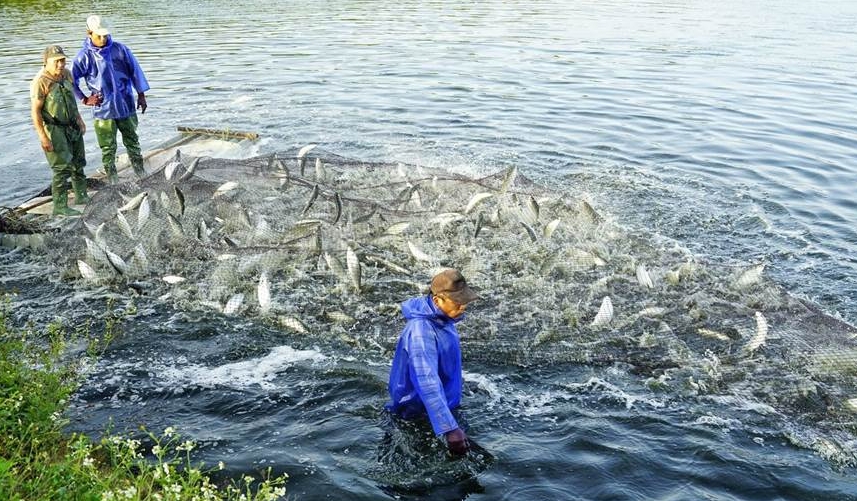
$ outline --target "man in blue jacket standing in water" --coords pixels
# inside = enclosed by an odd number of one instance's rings
[[[462,390],[462,368],[459,335],[455,324],[462,320],[467,304],[479,297],[470,287],[458,270],[446,269],[432,278],[430,295],[409,299],[402,303],[402,312],[407,322],[399,339],[393,361],[389,381],[389,391],[391,400],[386,407],[389,411],[407,419],[427,414],[436,435],[444,435],[450,451],[458,455],[466,453],[469,448],[468,439],[451,412],[460,405]]]
[[[150,88],[142,69],[129,48],[113,40],[109,30],[99,15],[90,15],[87,20],[87,38],[74,60],[72,71],[74,82],[73,89],[75,96],[87,106],[93,106],[94,128],[102,154],[103,167],[109,182],[116,182],[118,178],[115,163],[117,147],[116,138],[118,130],[122,137],[131,165],[138,176],[142,177],[145,173],[142,154],[136,129],[138,124],[136,108],[144,114],[147,108],[145,93]],[[82,79],[91,95],[85,95],[79,86]],[[135,89],[137,93],[136,102],[133,93]]]

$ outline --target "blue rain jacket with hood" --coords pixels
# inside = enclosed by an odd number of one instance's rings
[[[399,339],[393,361],[389,381],[389,390],[391,401],[385,406],[388,410],[405,418],[427,414],[435,433],[441,435],[458,428],[458,424],[451,411],[460,405],[462,390],[462,368],[459,335],[455,324],[464,319],[463,315],[455,319],[450,318],[433,303],[431,295],[413,298],[402,303],[402,311],[407,322]]]
[[[72,68],[73,80],[73,90],[78,100],[82,100],[85,96],[80,87],[81,79],[91,93],[99,93],[102,97],[102,104],[93,107],[93,116],[98,119],[124,119],[136,113],[136,97],[133,90],[145,93],[150,88],[146,78],[139,64],[129,48],[108,36],[106,46],[96,47],[89,38],[85,39],[83,47],[75,57]]]

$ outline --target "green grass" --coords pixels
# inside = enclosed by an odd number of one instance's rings
[[[243,500],[260,501],[281,499],[285,494],[285,475],[271,479],[269,470],[259,479],[246,475],[226,485],[214,485],[209,476],[210,471],[225,467],[222,462],[210,470],[192,460],[195,443],[183,439],[170,427],[158,435],[143,429],[135,435],[124,436],[107,433],[97,442],[82,434],[66,433],[64,412],[86,369],[117,334],[123,314],[108,308],[101,337],[91,336],[89,324],[70,332],[58,321],[41,329],[13,327],[9,325],[10,300],[6,297],[0,306],[0,499],[4,500]],[[69,357],[68,344],[84,342],[89,349],[79,356]]]

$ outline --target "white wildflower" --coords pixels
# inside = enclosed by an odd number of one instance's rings
[[[92,457],[86,456],[84,458],[82,463],[84,467],[91,467],[94,465],[94,461]]]
[[[223,461],[219,461],[218,464],[218,468],[219,470],[223,470],[225,467],[225,463]]]
[[[165,428],[163,434],[166,437],[172,437],[175,433],[175,428],[171,426]]]

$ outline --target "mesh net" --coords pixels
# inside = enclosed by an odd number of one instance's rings
[[[316,149],[297,161],[294,150],[242,160],[174,158],[143,180],[102,189],[88,207],[80,224],[68,230],[52,247],[70,275],[90,284],[125,287],[172,304],[177,308],[249,317],[292,333],[309,344],[328,343],[389,357],[401,327],[398,302],[425,291],[431,276],[444,267],[458,267],[483,296],[461,327],[464,358],[488,364],[528,367],[562,363],[627,364],[655,388],[670,387],[694,394],[746,393],[810,422],[849,434],[855,431],[857,356],[857,330],[821,312],[813,304],[793,297],[766,277],[763,263],[736,267],[700,261],[675,242],[649,233],[629,231],[573,192],[545,190],[509,169],[479,180],[413,165],[353,161]]]

